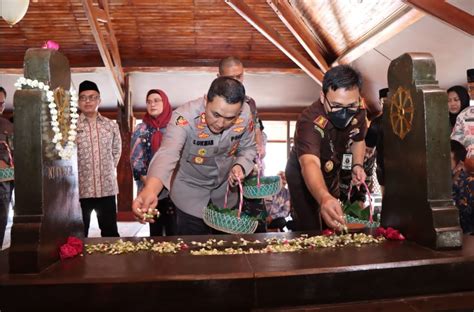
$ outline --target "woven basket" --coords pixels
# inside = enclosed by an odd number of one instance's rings
[[[251,217],[246,215],[241,215],[242,208],[243,202],[243,196],[242,185],[239,179],[239,187],[240,191],[239,202],[239,207],[238,211],[237,216],[224,213],[218,211],[212,208],[214,206],[209,205],[205,208],[204,213],[203,219],[204,223],[210,227],[223,232],[231,234],[250,234],[254,233],[258,225],[258,221]],[[230,187],[228,183],[227,190],[225,197],[224,210],[227,206],[227,199]]]
[[[262,198],[275,195],[280,191],[281,187],[281,178],[278,176],[269,176],[265,177],[261,177],[258,182],[258,177],[248,179],[244,182],[243,189],[244,197],[251,199],[254,198]]]
[[[250,234],[254,233],[258,225],[258,221],[246,215],[239,216],[234,216],[216,211],[208,206],[204,211],[204,217],[203,219],[206,225],[217,230],[227,233],[232,234]]]
[[[2,168],[4,169],[0,169],[0,182],[13,181],[14,179],[14,168]]]

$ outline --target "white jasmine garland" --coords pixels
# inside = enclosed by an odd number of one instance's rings
[[[32,88],[37,88],[46,92],[47,102],[48,100],[48,106],[51,118],[51,128],[54,134],[52,141],[58,154],[61,159],[71,159],[75,145],[77,122],[79,117],[78,110],[78,96],[76,91],[71,86],[70,93],[69,109],[70,113],[70,121],[67,140],[64,148],[62,143],[63,137],[59,127],[57,105],[54,99],[54,92],[50,90],[49,86],[37,80],[25,79],[24,77],[20,77],[14,85],[17,89],[21,90],[24,86],[28,86]]]

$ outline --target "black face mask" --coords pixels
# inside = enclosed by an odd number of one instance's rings
[[[336,128],[341,129],[343,129],[347,127],[356,114],[357,114],[358,110],[354,111],[349,109],[350,108],[343,108],[335,112],[328,112],[328,118]]]

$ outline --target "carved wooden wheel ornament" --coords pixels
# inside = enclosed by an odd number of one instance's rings
[[[411,129],[413,120],[414,112],[414,104],[409,90],[405,89],[400,86],[395,93],[391,98],[390,115],[390,119],[393,132],[403,140],[407,134]]]

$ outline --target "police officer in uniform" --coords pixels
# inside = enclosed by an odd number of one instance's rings
[[[170,192],[170,196],[177,209],[177,230],[179,235],[190,235],[211,234],[211,230],[203,221],[203,211],[210,201],[220,207],[224,207],[224,199],[228,183],[235,186],[238,179],[243,180],[245,176],[251,172],[256,154],[254,123],[248,105],[244,103],[246,90],[238,80],[227,77],[219,77],[213,81],[206,97],[185,104],[174,111],[161,146],[150,163],[145,186],[133,203],[133,212],[141,222],[146,212],[157,205],[157,196],[165,186]],[[237,202],[237,193],[235,189],[230,193],[227,206],[232,208]],[[152,222],[152,218],[143,221]]]
[[[340,65],[329,70],[324,77],[320,99],[304,110],[297,121],[294,139],[294,146],[291,152],[286,168],[286,175],[289,187],[291,204],[294,210],[295,230],[303,231],[312,230],[319,230],[323,228],[322,218],[326,226],[335,229],[339,229],[344,225],[345,221],[339,197],[339,173],[342,167],[351,169],[353,183],[360,184],[366,177],[363,166],[365,147],[364,139],[367,129],[366,112],[361,103],[360,92],[362,80],[359,74],[348,65]],[[346,148],[350,145],[351,153],[347,153]]]

